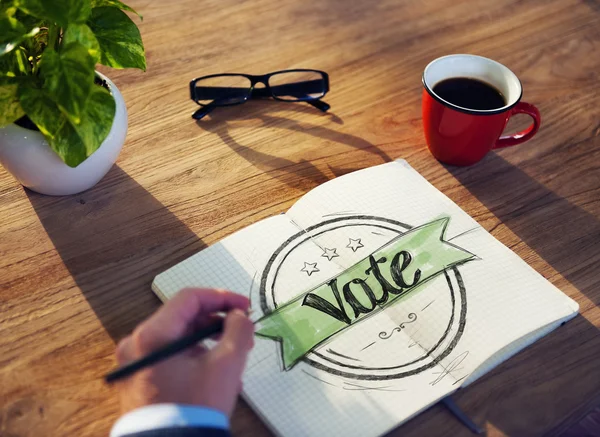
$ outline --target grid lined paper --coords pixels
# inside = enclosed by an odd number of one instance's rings
[[[183,288],[193,286],[225,288],[249,296],[255,320],[262,316],[261,283],[268,262],[286,241],[305,241],[283,258],[272,292],[266,300],[270,308],[303,293],[348,269],[377,249],[417,227],[442,218],[449,218],[444,240],[476,255],[477,259],[438,275],[412,292],[398,304],[391,305],[334,336],[307,356],[312,362],[301,362],[288,371],[283,371],[278,342],[258,337],[244,376],[244,397],[277,434],[288,436],[305,435],[358,436],[381,435],[458,388],[468,384],[577,313],[578,306],[488,233],[449,199],[431,185],[404,161],[397,161],[342,176],[315,188],[296,203],[287,213],[261,221],[232,235],[156,277],[152,289],[164,301]],[[389,339],[383,340],[378,334],[391,332],[402,324],[402,329]],[[352,360],[360,361],[362,369],[354,369]],[[334,249],[336,257],[324,257]],[[308,275],[305,263],[309,263],[312,273]],[[364,380],[365,375],[376,379]]]

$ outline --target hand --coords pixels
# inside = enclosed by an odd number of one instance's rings
[[[144,406],[157,403],[176,403],[209,407],[221,411],[230,417],[241,387],[241,377],[248,353],[253,345],[253,324],[246,315],[249,305],[247,297],[229,292],[211,289],[184,289],[148,319],[139,325],[132,334],[118,344],[116,355],[120,366],[139,358],[214,321],[215,312],[227,312],[223,332],[216,346],[211,351],[199,345],[143,370],[116,384],[120,394],[122,413]]]

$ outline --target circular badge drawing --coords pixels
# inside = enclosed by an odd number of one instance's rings
[[[458,266],[452,266],[421,283],[413,291],[397,301],[381,307],[319,344],[302,357],[302,361],[318,369],[346,378],[376,381],[402,378],[419,373],[434,366],[452,351],[461,337],[466,321],[466,290]],[[295,234],[281,245],[272,255],[262,275],[260,287],[261,312],[267,315],[311,289],[324,283],[367,257],[377,250],[414,228],[410,225],[386,218],[360,215],[348,215],[329,219]]]

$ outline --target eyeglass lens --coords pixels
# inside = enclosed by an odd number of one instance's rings
[[[252,92],[252,83],[249,78],[239,75],[221,75],[199,79],[195,84],[195,100],[202,105],[226,106],[240,103],[248,99]],[[321,98],[326,93],[326,80],[322,73],[311,71],[290,71],[275,74],[269,77],[268,82],[273,97],[280,100],[293,101],[313,100]]]
[[[292,71],[273,74],[268,81],[273,97],[280,100],[293,101],[317,99],[323,97],[326,91],[326,82],[324,77],[321,73],[312,71]]]
[[[248,99],[252,89],[250,79],[244,76],[229,75],[218,76],[205,78],[198,80],[195,84],[195,96],[198,103],[205,105],[211,104],[222,106],[237,104]]]

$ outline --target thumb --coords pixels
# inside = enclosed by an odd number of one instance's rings
[[[229,312],[225,318],[223,334],[216,348],[215,348],[219,355],[236,356],[239,358],[244,358],[252,347],[253,345],[254,326],[251,320],[240,310],[236,309]]]

